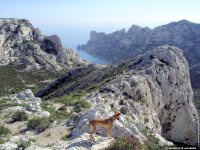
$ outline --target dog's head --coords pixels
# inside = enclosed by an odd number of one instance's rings
[[[114,117],[115,115],[115,118],[119,120],[119,118],[121,114],[121,112],[115,112]]]

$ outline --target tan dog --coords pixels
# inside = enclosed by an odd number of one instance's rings
[[[100,119],[96,119],[89,121],[90,125],[90,126],[92,129],[93,134],[96,135],[96,128],[97,126],[101,126],[107,129],[108,133],[108,136],[111,137],[112,137],[112,128],[113,124],[116,119],[119,119],[119,117],[121,113],[119,112],[115,112],[115,113],[112,117],[108,118]],[[94,138],[93,136],[91,140],[94,140]]]

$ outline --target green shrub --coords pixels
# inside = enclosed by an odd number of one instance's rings
[[[167,147],[163,147],[158,144],[154,143],[151,142],[147,140],[147,142],[146,140],[142,146],[141,144],[141,148],[144,150],[167,150]]]
[[[21,141],[18,145],[18,149],[20,149],[24,150],[29,147],[31,146],[31,141],[27,140],[29,141]]]
[[[0,96],[3,96],[12,94],[20,92],[26,89],[27,89],[27,85],[31,85],[33,84],[36,86],[30,87],[29,87],[34,93],[38,91],[40,89],[44,87],[50,83],[46,82],[42,82],[42,81],[47,80],[51,80],[56,78],[60,76],[64,71],[53,72],[51,71],[46,71],[40,70],[42,71],[25,72],[19,71],[24,69],[23,68],[22,66],[18,67],[11,65],[7,65],[5,66],[1,66],[0,69],[0,82],[1,80],[0,89]]]
[[[83,109],[89,109],[91,106],[89,102],[84,99],[80,98],[82,97],[86,94],[84,93],[72,93],[68,95],[67,95],[51,100],[48,101],[54,102],[61,103],[65,105],[66,106],[72,106],[74,107],[74,111],[77,112],[81,111]],[[45,109],[50,109],[48,108],[47,107],[43,105],[42,107]],[[47,101],[46,103],[48,103]],[[45,107],[47,108],[44,108]]]
[[[61,111],[65,111],[66,113],[67,109],[65,105],[63,105],[57,110]]]
[[[49,112],[50,114],[49,120],[52,122],[56,120],[59,121],[63,120],[69,117],[70,117],[71,113],[67,113],[63,107],[61,106],[57,111],[53,106],[53,103],[51,103],[48,101],[43,101],[41,105],[41,108],[44,110]],[[66,109],[66,107],[64,104],[63,106],[65,106]]]
[[[49,127],[51,123],[49,119],[50,118],[44,117],[35,117],[33,118],[29,120],[28,119],[27,128],[29,130],[31,130],[29,129],[34,130],[38,132],[42,132],[48,128],[49,128]]]
[[[83,109],[87,109],[90,108],[90,105],[87,101],[83,100],[79,100],[75,102],[74,105],[74,110],[75,112],[79,112],[83,110]]]
[[[147,138],[149,139],[143,142],[145,143],[141,144],[139,142],[132,138],[122,137],[117,138],[114,143],[113,142],[111,146],[110,144],[110,147],[105,150],[165,150],[168,148],[163,147],[158,144],[159,140],[152,134],[148,133]]]
[[[2,125],[0,125],[0,137],[6,137],[12,132],[10,130]]]
[[[70,117],[71,113],[68,113],[64,111],[60,111],[58,110],[56,111],[50,115],[50,121],[53,122],[54,120],[61,121],[66,119]]]
[[[144,120],[145,123],[149,122],[149,120],[150,119],[146,118]]]
[[[0,125],[0,144],[3,144],[11,133],[11,131],[7,128],[2,125]]]
[[[5,139],[1,138],[0,139],[0,144],[1,144],[5,143]]]
[[[70,134],[65,135],[62,139],[62,140],[67,141],[73,136]]]
[[[121,99],[119,102],[119,105],[124,105],[125,104],[124,100]]]
[[[7,98],[4,99],[1,99],[0,102],[0,110],[1,110],[11,107],[18,105],[14,103],[9,99]],[[1,93],[1,89],[0,92]],[[0,95],[1,95],[2,94],[0,94]]]
[[[28,119],[28,115],[23,111],[21,110],[17,110],[17,111],[13,113],[12,117],[11,117],[13,122],[20,121],[26,121]]]
[[[145,149],[152,150],[165,150],[166,148],[159,145],[159,139],[155,137],[155,136],[151,130],[150,129],[146,129],[146,128],[142,130],[143,134],[147,137],[147,140],[143,142],[145,143],[142,145],[141,144],[142,149],[147,150]]]
[[[105,150],[133,150],[140,149],[140,144],[135,140],[131,138],[124,137],[120,137],[118,138],[117,138],[113,144],[108,148]]]
[[[91,107],[90,103],[84,99],[82,97],[86,94],[84,93],[70,93],[72,94],[61,96],[63,97],[56,98],[51,100],[43,101],[41,105],[42,109],[51,113],[50,118],[51,121],[58,120],[58,121],[66,119],[70,117],[73,111],[75,112],[79,112],[85,109],[87,109]],[[56,103],[60,103],[64,104],[57,110],[56,111],[55,107],[52,105]],[[67,112],[67,107],[72,105],[73,109],[71,112]]]

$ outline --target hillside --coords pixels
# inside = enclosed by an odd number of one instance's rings
[[[182,143],[193,146],[197,145],[196,134],[196,121],[198,118],[198,114],[193,103],[193,94],[190,81],[188,64],[180,49],[165,45],[157,48],[137,57],[124,62],[118,65],[110,66],[98,66],[91,65],[70,71],[60,78],[55,81],[44,89],[38,92],[37,96],[42,97],[49,102],[52,101],[47,99],[56,99],[61,98],[65,95],[82,93],[81,96],[92,104],[92,108],[86,111],[80,112],[75,119],[71,120],[70,124],[73,124],[72,137],[76,137],[85,133],[91,132],[86,121],[96,117],[101,117],[111,113],[113,111],[121,111],[123,114],[121,120],[115,124],[113,135],[114,137],[118,137],[118,135],[132,137],[141,142],[146,139],[143,131],[145,128],[150,132],[157,136],[160,141],[163,137],[168,140],[178,143]],[[98,129],[98,133],[105,135],[105,130]],[[163,143],[168,144],[164,139]]]
[[[86,51],[91,54],[101,58],[111,63],[115,64],[131,58],[144,53],[155,48],[155,47],[166,44],[178,47],[183,50],[184,55],[189,62],[192,85],[195,88],[199,88],[200,86],[199,70],[200,62],[200,24],[193,23],[186,20],[182,20],[177,22],[172,22],[168,24],[156,27],[153,30],[147,27],[143,28],[139,26],[135,25],[128,29],[128,31],[122,30],[118,31],[108,34],[102,32],[98,33],[95,31],[91,31],[90,36],[90,40],[84,45],[78,46],[78,49]]]
[[[59,37],[57,35],[47,36],[43,35],[41,31],[33,26],[29,21],[24,19],[6,18],[1,18],[0,21],[0,79],[0,97],[10,93],[17,92],[29,87],[35,91],[50,82],[61,74],[65,71],[72,68],[79,67],[85,64],[87,62],[82,61],[76,52],[72,49],[64,48]]]

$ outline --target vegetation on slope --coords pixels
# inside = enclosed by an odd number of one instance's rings
[[[83,91],[87,93],[95,90],[99,88],[106,83],[107,83],[112,80],[117,76],[120,74],[122,74],[124,70],[128,70],[130,66],[131,67],[134,67],[134,65],[137,65],[138,60],[137,58],[133,60],[134,64],[129,64],[129,62],[125,62],[116,66],[109,66],[105,67],[97,65],[91,65],[80,68],[77,68],[73,70],[71,70],[61,77],[57,79],[54,83],[49,85],[48,88],[38,92],[36,95],[43,98],[44,99],[50,99],[64,95],[68,95],[70,93],[77,92],[81,92]]]
[[[2,125],[0,125],[0,144],[4,143],[8,138],[11,133],[11,131],[7,128]]]
[[[72,93],[68,95],[67,95],[52,99],[48,100],[42,102],[41,106],[43,110],[50,112],[50,118],[49,118],[52,123],[54,120],[61,121],[66,119],[70,117],[71,117],[73,112],[79,112],[85,109],[87,109],[91,107],[90,103],[86,101],[83,97],[85,93]],[[60,107],[59,108],[55,108],[55,105],[60,105]],[[68,108],[71,107],[71,109]]]
[[[199,116],[200,114],[200,89],[194,89],[193,87],[194,99],[194,103],[197,109]]]
[[[20,92],[28,88],[32,90],[34,93],[45,86],[50,82],[64,72],[65,71],[59,72],[41,71],[36,71],[28,72],[22,71],[22,69],[18,67],[18,68],[11,65],[6,65],[8,66],[1,66],[0,69],[0,97],[2,96],[9,95],[15,93]]]

